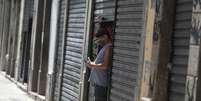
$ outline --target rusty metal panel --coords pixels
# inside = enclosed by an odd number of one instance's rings
[[[173,36],[172,41],[173,39],[172,46],[173,51],[172,54],[172,67],[170,72],[170,76],[169,95],[169,101],[184,101],[185,97],[185,86],[187,73],[188,59],[189,53],[190,35],[191,24],[192,12],[192,7],[193,1],[191,0],[177,0],[176,3],[176,12],[175,23],[174,27]]]
[[[138,81],[140,58],[140,49],[143,42],[141,40],[143,31],[144,19],[144,1],[142,0],[117,0],[117,9],[116,22],[116,26],[114,36],[114,40],[113,59],[111,79],[111,86],[109,100],[112,101],[135,101],[137,97],[135,96],[138,92],[137,87],[138,89]]]

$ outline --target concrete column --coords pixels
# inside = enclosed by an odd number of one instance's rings
[[[9,46],[9,64],[8,62],[9,67],[8,68],[10,69],[8,75],[11,75],[9,76],[13,77],[13,69],[14,71],[13,62],[13,52],[14,48],[13,50],[14,47],[13,46],[15,42],[15,36],[16,32],[15,34],[16,24],[16,17],[17,19],[16,15],[16,11],[17,1],[13,0],[11,1],[13,2],[12,5],[13,5],[12,8],[12,17],[11,21],[12,19],[11,25],[12,26],[10,31],[9,29],[10,36],[10,40],[9,43],[10,41]]]
[[[2,48],[3,33],[2,33],[2,29],[3,29],[3,16],[4,16],[4,13],[3,14],[4,0],[2,0],[0,1],[0,14],[2,14],[0,15],[0,48]],[[0,54],[0,57],[1,57],[1,54]],[[0,52],[0,53],[2,53]]]
[[[56,46],[57,31],[58,15],[58,10],[59,4],[58,0],[52,0],[51,8],[51,12],[50,27],[50,40],[49,44],[50,42],[49,51],[48,66],[47,86],[46,89],[46,101],[53,101],[53,95],[54,89],[53,91],[54,87],[54,79],[56,79],[52,77],[54,77],[53,75],[55,74],[53,74],[55,63]]]
[[[3,21],[3,27],[2,31],[3,35],[3,41],[2,39],[3,43],[2,41],[1,56],[0,60],[1,62],[1,70],[2,70],[6,71],[7,65],[6,56],[8,48],[8,41],[9,31],[10,23],[10,19],[11,9],[10,11],[11,7],[11,1],[9,0],[4,0],[4,6]]]
[[[190,48],[189,57],[188,68],[186,80],[186,87],[185,92],[186,90],[185,97],[185,101],[200,101],[201,97],[200,92],[201,94],[201,71],[201,42],[200,44],[201,36],[201,1],[199,0],[193,0],[193,5],[192,10],[193,8],[192,17],[192,26],[191,31]]]
[[[19,25],[18,36],[17,49],[16,48],[17,52],[16,63],[15,68],[16,66],[15,75],[15,80],[18,80],[18,76],[21,74],[19,74],[20,64],[20,57],[21,53],[20,55],[21,48],[22,34],[23,25],[24,15],[23,17],[24,14],[25,0],[21,0],[21,4],[19,5],[21,5],[19,19]]]
[[[155,19],[156,7],[155,8],[156,1],[148,0],[147,1],[147,2],[145,6],[146,7],[145,12],[147,13],[146,20],[146,28],[144,29],[145,31],[145,40],[144,44],[145,42],[144,57],[144,63],[142,75],[141,90],[141,94],[140,96],[142,101],[146,98],[147,99],[151,99],[151,96],[149,96],[152,91],[150,91],[151,86],[150,81],[151,79],[149,78],[153,78],[154,75],[153,75],[151,70],[156,70],[156,65],[155,67],[151,67],[152,59],[153,42],[153,38],[154,28]],[[153,69],[150,69],[151,68]]]
[[[168,99],[168,91],[169,69],[169,64],[171,60],[171,56],[172,50],[171,52],[172,42],[172,36],[174,24],[175,14],[175,0],[161,0],[161,3],[163,4],[159,4],[161,8],[161,9],[158,14],[161,16],[155,21],[157,21],[157,25],[155,27],[155,31],[153,32],[159,34],[155,36],[154,37],[157,41],[157,37],[158,35],[158,51],[157,68],[156,77],[154,81],[153,100],[154,101],[167,101]]]
[[[9,46],[8,51],[9,56],[8,63],[7,74],[11,76],[12,77],[14,77],[15,65],[15,52],[16,44],[18,28],[17,27],[19,19],[19,14],[18,16],[19,12],[20,4],[20,0],[16,1],[17,0],[12,0],[11,3],[11,19],[9,33],[9,41],[8,48]]]
[[[45,95],[46,87],[47,76],[48,68],[48,57],[49,53],[48,55],[49,50],[47,49],[49,49],[49,45],[50,31],[50,22],[51,10],[51,6],[52,0],[44,0],[44,9],[43,24],[42,42],[40,43],[42,43],[41,48],[41,59],[40,57],[41,62],[39,72],[39,76],[38,81],[39,79],[38,86],[38,93],[41,95]]]
[[[37,92],[38,86],[38,73],[41,62],[40,60],[41,52],[41,46],[42,36],[43,18],[42,20],[43,16],[43,12],[44,0],[35,0],[34,7],[33,21],[32,34],[33,34],[32,37],[31,55],[31,67],[29,73],[30,73],[29,84],[29,90],[35,92]]]
[[[4,23],[3,25],[4,19],[4,7],[5,3],[4,2],[6,1],[2,0],[0,2],[1,3],[0,6],[0,11],[1,15],[0,16],[0,49],[4,48],[3,47],[3,38],[4,34],[3,33],[3,27]],[[2,56],[3,55],[1,51],[0,50],[0,60],[1,58]],[[1,61],[1,60],[0,61],[0,70],[2,70]]]
[[[15,75],[16,66],[15,68],[16,61],[17,51],[16,52],[17,48],[18,35],[19,25],[18,27],[19,23],[20,14],[19,16],[20,12],[20,8],[21,0],[17,0],[16,2],[15,0],[14,13],[14,21],[13,25],[14,23],[13,28],[13,32],[12,30],[13,35],[12,38],[13,36],[12,40],[13,38],[13,43],[11,45],[11,50],[12,48],[11,53],[11,72],[10,73],[11,77],[14,77]]]
[[[15,19],[14,21],[15,17],[15,14],[14,16],[15,12],[15,0],[11,0],[11,4],[10,15],[10,23],[8,33],[9,33],[8,40],[8,49],[7,50],[8,60],[6,64],[7,64],[6,74],[9,75],[10,75],[11,71],[12,64],[11,66],[12,62],[12,50],[13,38],[13,34]]]
[[[16,48],[17,52],[16,67],[16,76],[19,80],[20,82],[27,83],[29,65],[30,55],[30,49],[31,37],[32,21],[33,0],[22,0],[21,3],[21,9],[19,29],[18,33],[20,34],[18,36],[17,49]]]
[[[170,62],[171,46],[171,39],[175,13],[175,0],[147,0],[146,10],[147,16],[146,21],[145,38],[144,61],[142,77],[141,84],[141,101],[167,101],[168,93],[168,63]]]

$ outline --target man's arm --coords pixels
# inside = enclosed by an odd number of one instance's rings
[[[106,49],[104,55],[104,59],[102,64],[96,64],[93,62],[89,62],[88,60],[87,65],[89,68],[95,68],[103,70],[105,70],[109,67],[110,61],[110,57],[112,50],[113,49],[109,47],[107,48]]]

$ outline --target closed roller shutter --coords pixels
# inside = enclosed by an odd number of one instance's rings
[[[61,97],[61,101],[77,101],[79,100],[80,88],[80,84],[79,86],[81,72],[82,56],[83,39],[84,35],[84,25],[85,17],[86,1],[84,0],[69,0],[68,9],[68,16],[67,27],[67,31],[65,35],[64,57],[63,64],[63,75],[62,80]]]
[[[136,90],[138,83],[137,85],[138,77],[139,73],[138,73],[140,61],[140,51],[142,43],[141,40],[143,31],[144,19],[144,5],[143,0],[117,0],[117,6],[116,25],[114,39],[113,57],[113,61],[111,82],[110,97],[110,101],[135,101],[138,91]]]
[[[193,1],[191,0],[177,0],[176,3],[176,12],[175,25],[173,35],[173,42],[172,49],[173,47],[172,62],[172,68],[170,74],[171,78],[170,76],[169,96],[169,101],[184,101],[185,95],[185,87],[187,72],[188,61],[189,51],[190,33],[191,24],[192,8]]]
[[[56,99],[59,99],[60,87],[60,76],[59,78],[61,66],[62,60],[61,61],[63,47],[62,46],[63,37],[64,29],[64,19],[66,4],[65,5],[66,0],[60,0],[59,3],[59,7],[58,20],[57,33],[58,31],[57,38],[57,48],[56,57],[56,61],[55,76],[55,82],[54,86],[55,84],[54,90],[55,88],[54,93],[54,101],[59,101]]]

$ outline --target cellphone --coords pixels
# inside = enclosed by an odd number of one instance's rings
[[[90,57],[89,56],[87,59],[90,63],[91,61]]]

